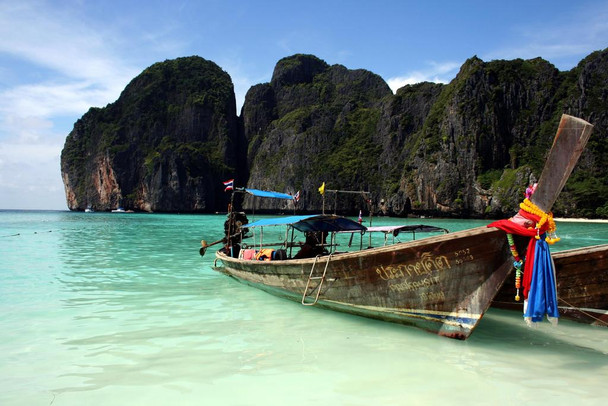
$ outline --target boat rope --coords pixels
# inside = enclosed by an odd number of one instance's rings
[[[595,320],[605,326],[608,326],[608,323],[600,319],[585,311],[581,308],[576,306],[569,303],[565,300],[558,296],[558,300],[562,302],[568,306]]]
[[[21,236],[23,234],[19,233],[15,233],[17,234],[6,235],[0,236],[0,238],[4,238],[13,237]],[[32,233],[35,234],[50,233],[54,231],[52,230],[46,230],[48,231],[43,231],[39,232],[35,231]]]

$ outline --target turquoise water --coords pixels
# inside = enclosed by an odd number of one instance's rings
[[[410,328],[302,306],[240,284],[211,270],[214,249],[199,257],[200,240],[214,241],[220,238],[224,216],[0,211],[0,405],[309,405],[361,405],[498,404],[604,405],[608,395],[608,329],[562,320],[556,328],[545,322],[534,330],[525,326],[520,313],[490,309],[468,341],[455,341]],[[608,242],[608,224],[558,222],[558,233],[562,239],[556,250]],[[481,221],[427,219],[407,222],[442,226],[454,231],[488,223]],[[396,220],[376,219],[374,225],[391,224]]]

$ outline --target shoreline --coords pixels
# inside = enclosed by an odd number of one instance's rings
[[[554,221],[559,222],[581,222],[600,223],[608,223],[608,219],[597,219],[577,218],[554,218]]]

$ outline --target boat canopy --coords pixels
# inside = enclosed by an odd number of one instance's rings
[[[301,216],[292,216],[268,219],[263,219],[244,225],[245,227],[250,228],[268,226],[289,225],[301,232],[317,231],[326,232],[357,231],[364,232],[367,228],[359,223],[344,217],[332,215],[305,215]]]
[[[407,225],[385,226],[381,226],[367,227],[367,231],[372,232],[383,232],[386,234],[391,234],[396,237],[400,232],[442,232],[446,233],[449,231],[447,229],[433,226],[419,224],[417,225]]]
[[[289,225],[297,222],[302,220],[317,216],[317,215],[295,215],[293,216],[279,217],[275,218],[261,219],[251,223],[244,225],[245,227],[250,228],[257,227],[270,226]]]
[[[293,196],[288,194],[271,191],[267,191],[255,189],[245,188],[243,190],[248,193],[254,196],[260,197],[271,198],[279,199],[294,200]]]
[[[315,231],[328,232],[351,231],[357,231],[364,232],[367,228],[359,223],[344,217],[332,215],[321,215],[302,220],[292,225],[296,229],[302,232]]]
[[[414,225],[403,225],[366,227],[357,222],[344,217],[333,215],[297,215],[275,218],[261,219],[245,225],[248,228],[271,226],[289,225],[301,232],[315,231],[332,232],[359,232],[363,231],[376,232],[381,232],[395,236],[402,232],[441,232],[448,233],[447,229],[438,227],[420,224]]]

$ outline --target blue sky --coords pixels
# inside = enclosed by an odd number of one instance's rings
[[[251,85],[270,81],[274,66],[279,59],[298,53],[313,54],[331,64],[341,64],[350,69],[367,69],[383,77],[394,91],[404,85],[427,80],[446,83],[453,79],[465,60],[475,55],[484,60],[543,57],[561,70],[569,70],[592,51],[608,48],[608,2],[595,0],[567,1],[432,1],[330,1],[235,1],[229,0],[175,1],[0,0],[0,209],[67,209],[60,170],[60,153],[66,138],[76,121],[91,107],[102,107],[115,101],[128,82],[153,63],[183,56],[198,55],[216,63],[231,75],[235,88],[238,112]]]

